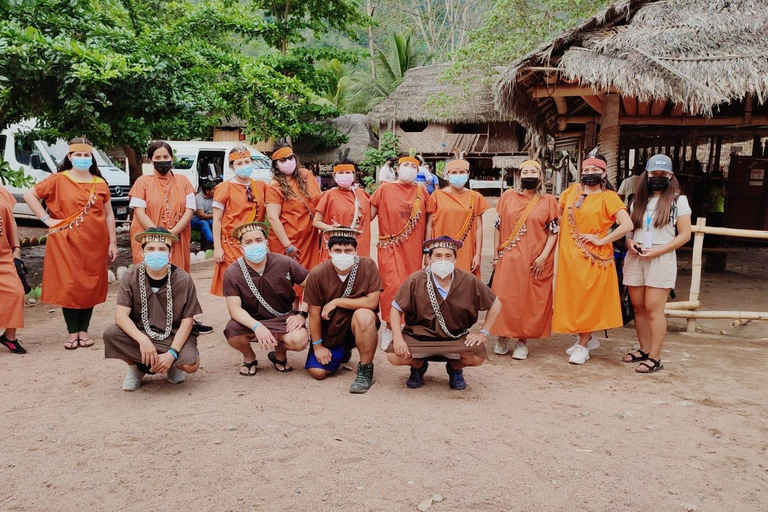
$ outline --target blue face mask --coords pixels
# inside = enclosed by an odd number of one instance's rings
[[[84,171],[88,171],[92,165],[93,161],[92,157],[73,157],[71,160],[74,168],[78,170]]]
[[[267,252],[266,243],[262,242],[261,243],[257,242],[258,243],[253,243],[244,247],[243,251],[245,256],[250,262],[255,263],[259,263],[263,261],[266,256]]]
[[[253,172],[254,170],[254,166],[252,165],[248,165],[244,166],[235,168],[235,173],[237,177],[242,178],[249,178]]]
[[[159,252],[153,252],[145,253],[144,258],[147,267],[154,271],[159,271],[166,267],[169,263],[169,252]]]
[[[456,188],[460,188],[464,186],[468,180],[468,174],[462,173],[458,174],[453,174],[449,175],[449,181],[450,185]]]

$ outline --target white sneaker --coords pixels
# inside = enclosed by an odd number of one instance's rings
[[[518,360],[525,360],[528,355],[528,351],[527,344],[518,341],[512,355],[512,358]]]
[[[498,337],[495,343],[494,350],[495,355],[504,355],[508,353],[508,347],[509,343],[508,338],[504,337]]]
[[[129,365],[127,373],[122,385],[122,389],[125,391],[131,392],[139,389],[141,384],[141,380],[145,374],[145,373],[141,371],[134,365]]]
[[[580,345],[578,345],[576,349],[575,349],[570,357],[569,363],[574,364],[579,364],[579,365],[583,364],[590,358],[588,349]]]
[[[177,367],[174,366],[169,369],[166,376],[167,381],[173,384],[180,384],[185,382],[185,372]]]
[[[385,328],[382,334],[380,344],[380,348],[385,351],[393,340],[393,334],[390,328]]]
[[[600,347],[600,342],[593,335],[587,343],[587,349],[591,351],[596,349]],[[570,347],[566,350],[566,354],[570,356],[575,350],[577,346],[579,346],[578,340],[574,345]]]

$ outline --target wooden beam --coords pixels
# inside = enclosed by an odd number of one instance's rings
[[[637,116],[637,101],[635,97],[622,97],[622,102],[627,116]]]
[[[638,106],[637,110],[639,116],[649,116],[650,114],[650,103],[638,101]]]
[[[672,117],[676,117],[684,115],[683,114],[683,105],[681,104],[674,104],[672,110],[670,114]]]
[[[602,112],[600,124],[601,124],[598,138],[600,151],[607,160],[607,180],[616,187],[617,181],[619,158],[620,124],[620,107],[621,99],[619,95],[615,94],[607,94],[602,96]]]
[[[661,116],[667,104],[667,100],[654,100],[651,106],[651,116]]]
[[[567,108],[567,102],[565,98],[561,97],[554,97],[553,100],[556,106],[557,111],[559,116],[558,121],[558,129],[563,132],[567,126],[564,121],[564,117],[567,116],[568,111]]]
[[[563,97],[567,97],[591,95],[595,95],[606,91],[602,91],[588,87],[583,87],[576,84],[561,84],[554,86],[534,86],[532,92],[534,98]],[[616,92],[613,87],[610,92]]]
[[[591,95],[586,95],[582,97],[585,102],[599,114],[602,114],[603,107],[601,98],[599,96]]]
[[[721,126],[746,127],[743,116],[735,116],[715,118],[693,117],[682,117],[624,116],[620,118],[620,124],[629,126],[636,125],[677,126],[710,126],[714,127]],[[580,115],[565,116],[565,120],[566,124],[584,124],[592,122],[600,122],[600,116]],[[751,126],[764,126],[768,125],[768,115],[753,116],[752,119]]]

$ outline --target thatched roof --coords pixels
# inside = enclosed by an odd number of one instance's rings
[[[373,121],[383,125],[393,121],[409,121],[445,123],[472,123],[506,121],[511,119],[500,115],[494,105],[492,89],[483,83],[483,78],[480,74],[463,76],[459,79],[444,77],[444,72],[450,68],[451,64],[440,64],[415,68],[408,70],[402,83],[384,100],[375,106],[369,114]]]
[[[601,92],[615,88],[622,96],[636,97],[641,101],[672,101],[690,115],[712,115],[718,106],[740,100],[751,93],[762,104],[768,93],[768,0],[619,0],[599,14],[557,37],[512,64],[502,75],[495,90],[495,100],[499,109],[516,117],[525,125],[542,134],[552,127],[557,114],[551,98],[534,99],[531,86],[543,83],[544,75],[556,71],[560,77]]]
[[[317,141],[310,137],[295,141],[293,148],[303,163],[332,164],[336,159],[339,149],[350,148],[349,158],[357,162],[361,161],[366,150],[370,147],[378,147],[378,140],[371,128],[370,121],[366,115],[360,114],[347,114],[331,120],[324,121],[336,127],[340,133],[348,138],[348,142],[340,148],[330,148],[320,147]]]

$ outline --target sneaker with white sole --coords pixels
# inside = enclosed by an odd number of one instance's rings
[[[518,341],[512,354],[512,358],[518,360],[525,360],[528,355],[528,349],[526,344],[522,342]]]
[[[587,343],[587,349],[591,351],[596,349],[600,347],[600,342],[593,335]],[[570,356],[575,350],[579,345],[578,340],[574,345],[570,347],[566,350],[566,354]]]
[[[127,373],[122,385],[122,389],[125,391],[131,392],[139,389],[141,384],[141,380],[145,374],[145,373],[141,371],[134,365],[129,365]]]
[[[166,380],[170,383],[175,384],[180,384],[185,382],[185,372],[177,367],[173,366],[168,371],[166,376]]]
[[[385,351],[386,351],[393,339],[393,334],[390,328],[385,328],[381,335],[380,348]]]
[[[504,337],[498,337],[495,343],[494,350],[495,355],[504,355],[508,353],[508,347],[509,343],[508,338]]]
[[[590,357],[588,348],[578,345],[571,355],[569,359],[569,363],[579,365],[584,364]]]

